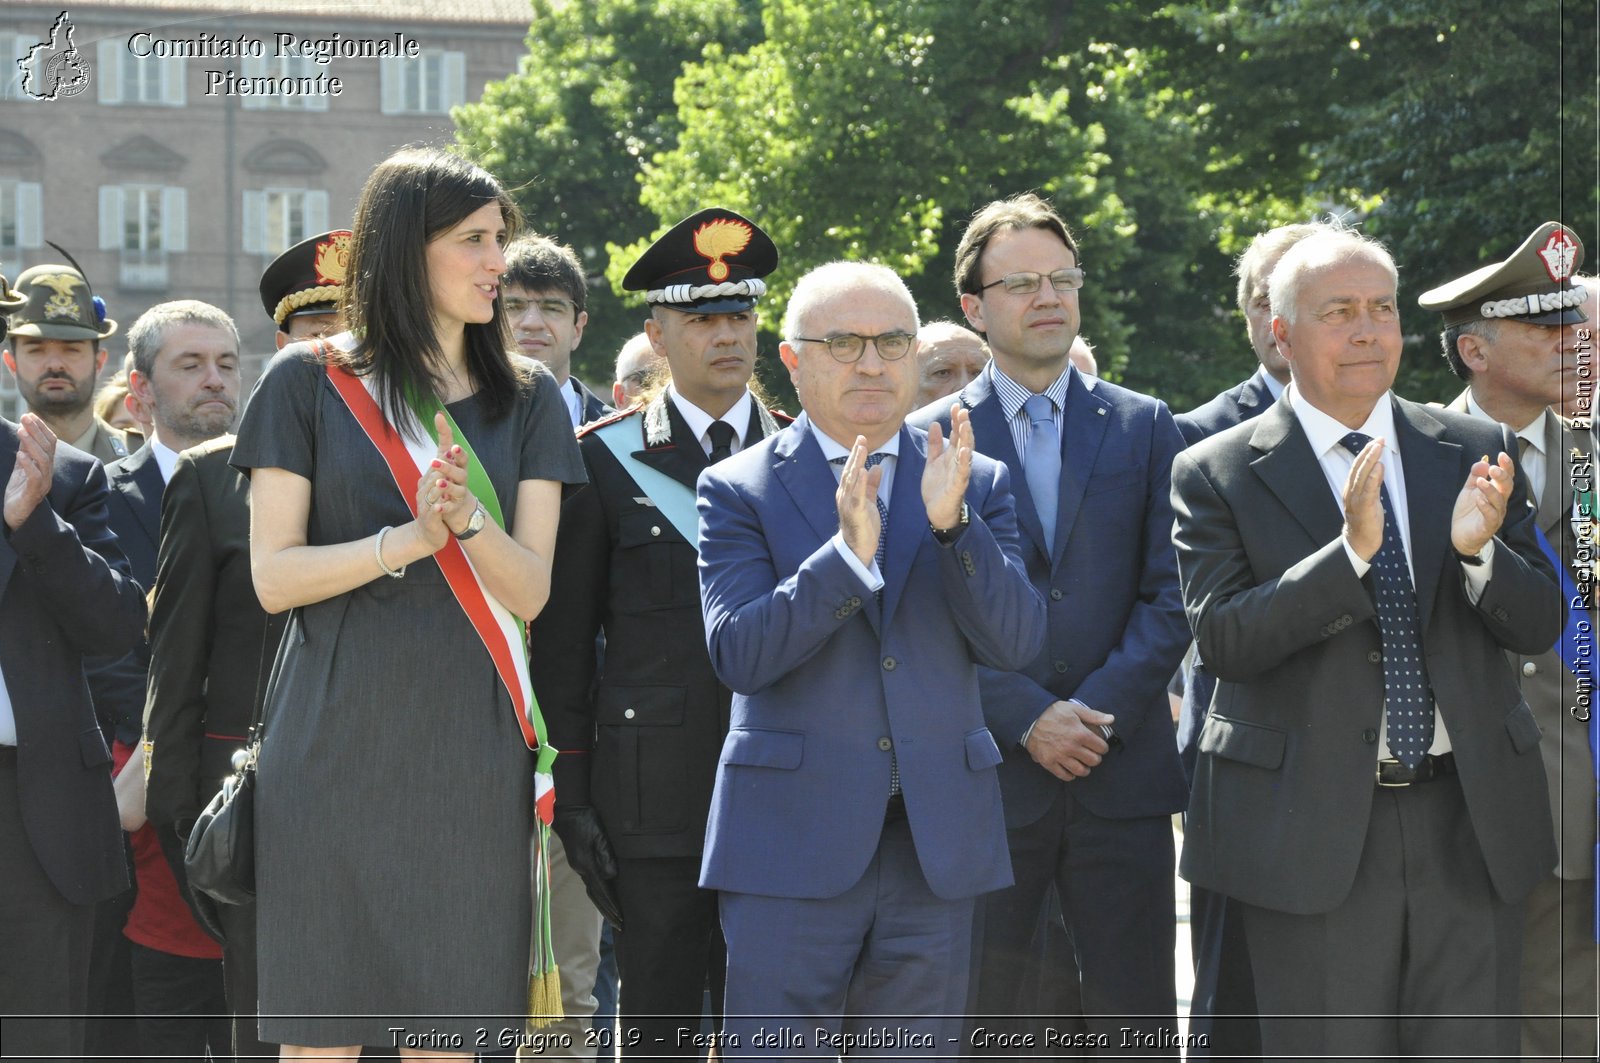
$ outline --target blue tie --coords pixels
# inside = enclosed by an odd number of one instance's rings
[[[1406,768],[1415,769],[1433,742],[1433,697],[1421,645],[1419,612],[1402,542],[1386,483],[1381,498],[1384,516],[1383,544],[1372,562],[1377,576],[1377,605],[1383,652],[1388,747]],[[1353,454],[1359,454],[1370,438],[1359,432],[1350,432],[1339,442]]]
[[[1044,532],[1047,549],[1054,544],[1061,465],[1060,440],[1055,421],[1053,400],[1048,395],[1036,394],[1027,399],[1022,408],[1030,422],[1024,466],[1025,478]]]

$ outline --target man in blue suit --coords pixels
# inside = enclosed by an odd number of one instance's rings
[[[1105,1039],[1103,1051],[1178,1054],[1172,958],[1175,944],[1174,856],[1170,816],[1184,807],[1185,793],[1165,690],[1188,641],[1170,535],[1169,468],[1183,442],[1164,403],[1082,375],[1069,362],[1069,351],[1079,326],[1078,292],[1084,281],[1075,242],[1062,219],[1039,197],[1026,194],[989,204],[974,216],[956,252],[956,284],[967,320],[986,337],[994,357],[988,370],[959,394],[980,452],[1002,460],[1012,471],[1027,572],[1049,610],[1046,645],[1015,668],[982,673],[983,711],[1005,757],[999,771],[1016,885],[986,898],[974,1011],[984,1017],[1033,1012],[1018,996],[1042,902],[1054,884],[1074,942],[1089,1030]],[[943,424],[949,413],[928,408],[911,418],[914,425]]]
[[[1215,1059],[1259,1056],[1260,1038],[1248,951],[1239,919],[1229,919],[1229,899],[1199,887],[1192,887],[1190,928],[1195,980],[1191,998],[1189,1034],[1206,1036],[1204,1045],[1194,1043],[1189,1055]],[[1272,333],[1269,278],[1279,259],[1299,240],[1330,227],[1319,222],[1279,226],[1256,236],[1236,264],[1237,304],[1246,321],[1249,340],[1260,367],[1250,377],[1175,420],[1188,446],[1260,415],[1272,406],[1290,382],[1290,365],[1278,350]],[[1196,653],[1187,663],[1178,733],[1179,748],[1186,779],[1193,779],[1200,733],[1217,682]]]
[[[699,480],[700,576],[709,654],[719,677],[735,692],[730,729],[719,760],[700,885],[721,891],[720,911],[728,952],[726,1058],[761,1058],[825,1053],[925,1055],[948,1052],[966,999],[973,898],[1011,883],[996,768],[1002,756],[982,718],[977,667],[1018,668],[1037,652],[1043,632],[1044,606],[1023,572],[1006,469],[973,453],[969,418],[958,411],[949,435],[903,427],[917,390],[915,303],[899,278],[884,267],[834,262],[803,277],[788,305],[780,351],[805,411],[793,426],[703,472]]]

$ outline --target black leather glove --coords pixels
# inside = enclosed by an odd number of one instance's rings
[[[616,891],[617,863],[597,813],[592,807],[583,805],[565,806],[558,802],[554,813],[553,826],[563,845],[568,863],[584,883],[587,894],[604,918],[620,931],[623,924],[620,906]]]

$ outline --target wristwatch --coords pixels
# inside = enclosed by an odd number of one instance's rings
[[[465,528],[455,535],[457,541],[465,541],[476,535],[484,528],[487,518],[486,510],[480,500],[470,517]]]
[[[935,528],[930,524],[930,530],[937,541],[943,546],[951,546],[969,524],[970,516],[967,504],[963,500],[958,521],[953,527],[946,529]]]

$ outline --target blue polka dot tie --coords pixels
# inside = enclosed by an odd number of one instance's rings
[[[885,570],[886,554],[886,546],[888,535],[888,511],[882,498],[879,494],[875,499],[880,519],[880,533],[874,560],[881,578]],[[901,793],[901,787],[897,756],[891,751],[891,795]],[[880,452],[869,454],[865,462],[865,468],[870,469],[881,464],[890,455]],[[842,466],[847,463],[848,457],[837,457],[830,460],[833,465]],[[881,586],[875,594],[881,607],[883,592]]]
[[[1378,620],[1382,638],[1388,747],[1397,759],[1408,768],[1415,769],[1432,744],[1434,727],[1432,694],[1420,637],[1420,623],[1415,593],[1387,484],[1380,492],[1384,518],[1383,543],[1372,563],[1376,578]],[[1359,454],[1370,438],[1359,432],[1350,432],[1339,442],[1353,454]]]

